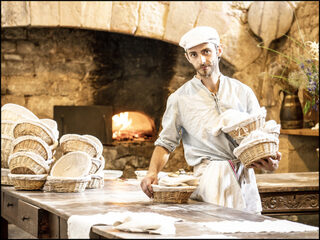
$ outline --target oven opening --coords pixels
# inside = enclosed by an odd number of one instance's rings
[[[141,112],[129,111],[127,112],[122,112],[113,116],[112,119],[112,139],[118,141],[145,141],[152,140],[155,134],[155,126],[154,122],[151,118]]]

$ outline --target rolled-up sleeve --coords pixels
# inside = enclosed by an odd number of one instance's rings
[[[178,106],[177,97],[175,94],[172,94],[168,97],[166,109],[162,119],[162,129],[157,140],[155,141],[154,145],[157,146],[161,146],[165,148],[170,152],[174,151],[176,147],[180,144],[181,137],[181,124],[179,114],[179,110]]]

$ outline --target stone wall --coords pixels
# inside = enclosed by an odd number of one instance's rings
[[[2,29],[1,34],[2,47],[1,52],[1,105],[10,102],[25,106],[41,118],[53,118],[53,105],[69,105],[114,104],[117,112],[135,107],[134,105],[124,106],[125,101],[132,105],[130,87],[124,88],[122,93],[116,92],[126,84],[143,87],[148,75],[156,71],[155,77],[161,89],[160,94],[151,89],[159,101],[151,100],[150,105],[159,104],[154,112],[148,112],[157,122],[157,129],[161,130],[160,123],[167,96],[192,77],[195,72],[183,56],[183,50],[176,45],[184,32],[195,26],[206,25],[215,27],[220,34],[224,50],[221,62],[221,69],[224,74],[234,77],[251,87],[259,99],[261,105],[267,108],[267,119],[273,119],[280,123],[279,117],[281,98],[278,94],[279,86],[271,84],[260,97],[258,92],[263,70],[263,55],[257,45],[262,40],[253,34],[248,25],[247,14],[251,1],[244,2],[64,2],[2,1],[1,22]],[[152,143],[128,144],[128,153],[122,155],[122,146],[117,144],[105,148],[105,157],[110,159],[110,168],[124,168],[130,176],[134,169],[147,168],[153,149]],[[296,8],[296,17],[288,34],[297,39],[302,31],[306,40],[319,41],[319,6],[317,2],[291,2]],[[280,138],[280,149],[285,153],[281,166],[289,166],[289,155],[305,167],[300,169],[313,171],[318,169],[318,165],[310,164],[304,161],[314,161],[315,154],[303,160],[304,153],[303,146],[300,153],[296,154],[290,138]],[[175,170],[187,167],[184,161],[181,145],[172,155],[166,169]],[[295,47],[283,36],[271,44],[272,48],[289,52]],[[155,59],[144,53],[156,45],[159,53],[166,53],[169,58]],[[129,59],[114,51],[119,41],[127,43],[124,55],[130,51]],[[138,50],[138,57],[132,57],[140,39],[147,49]],[[274,55],[269,53],[268,67],[273,60]],[[142,145],[144,157],[136,153]],[[132,72],[130,77],[124,75],[136,67],[136,72]],[[166,72],[162,73],[161,62],[165,65]],[[149,71],[142,71],[144,65],[148,66]],[[287,167],[283,167],[281,171],[292,171]],[[121,84],[113,79],[125,80]],[[112,64],[105,59],[112,58]],[[121,66],[121,61],[125,62],[126,66]],[[122,99],[115,105],[116,99]],[[109,51],[109,45],[114,47]],[[313,144],[315,140],[308,140]]]

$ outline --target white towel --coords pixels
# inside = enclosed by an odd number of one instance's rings
[[[124,231],[139,232],[148,232],[158,234],[175,234],[175,229],[174,222],[180,220],[178,219],[154,213],[146,212],[138,213],[126,211],[124,212],[110,212],[106,214],[84,215],[73,215],[69,218],[67,222],[68,226],[68,238],[73,239],[85,238],[89,238],[90,230],[92,226],[97,224],[114,225],[115,223],[117,229]]]
[[[320,228],[307,225],[286,220],[275,220],[273,221],[269,220],[265,220],[261,222],[247,221],[229,221],[211,222],[207,222],[197,223],[203,226],[207,227],[210,229],[217,232],[224,233],[247,232],[295,232],[314,231],[318,231]]]
[[[175,177],[165,176],[160,179],[158,184],[161,186],[169,186],[173,187],[174,186],[187,186],[185,185],[193,186],[197,186],[198,184],[198,178],[194,177],[196,176],[188,175],[179,175]]]

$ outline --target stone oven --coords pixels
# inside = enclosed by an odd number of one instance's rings
[[[183,49],[177,46],[181,35],[194,26],[208,25],[217,29],[221,36],[221,40],[225,47],[220,66],[223,74],[236,78],[257,92],[261,70],[262,54],[257,45],[261,40],[250,31],[246,17],[250,2],[144,2],[105,2],[21,1],[1,1],[1,24],[1,71],[1,95],[2,105],[11,102],[27,107],[40,118],[54,118],[54,109],[59,106],[72,107],[104,106],[111,109],[109,114],[105,115],[108,123],[105,128],[109,132],[108,141],[104,142],[104,156],[106,160],[106,169],[118,169],[124,171],[124,177],[134,177],[134,170],[147,169],[154,147],[153,143],[161,129],[161,119],[166,106],[166,100],[169,95],[194,75],[194,70],[184,57]],[[175,171],[181,168],[189,170],[184,159],[182,145],[171,156],[163,171]],[[279,97],[276,93],[279,89],[275,87],[273,92],[267,94],[272,101],[262,101],[273,104],[266,105],[269,118],[278,121]],[[103,126],[93,120],[92,126]],[[312,36],[318,37],[318,32],[312,32]],[[283,40],[277,43],[283,45]]]

